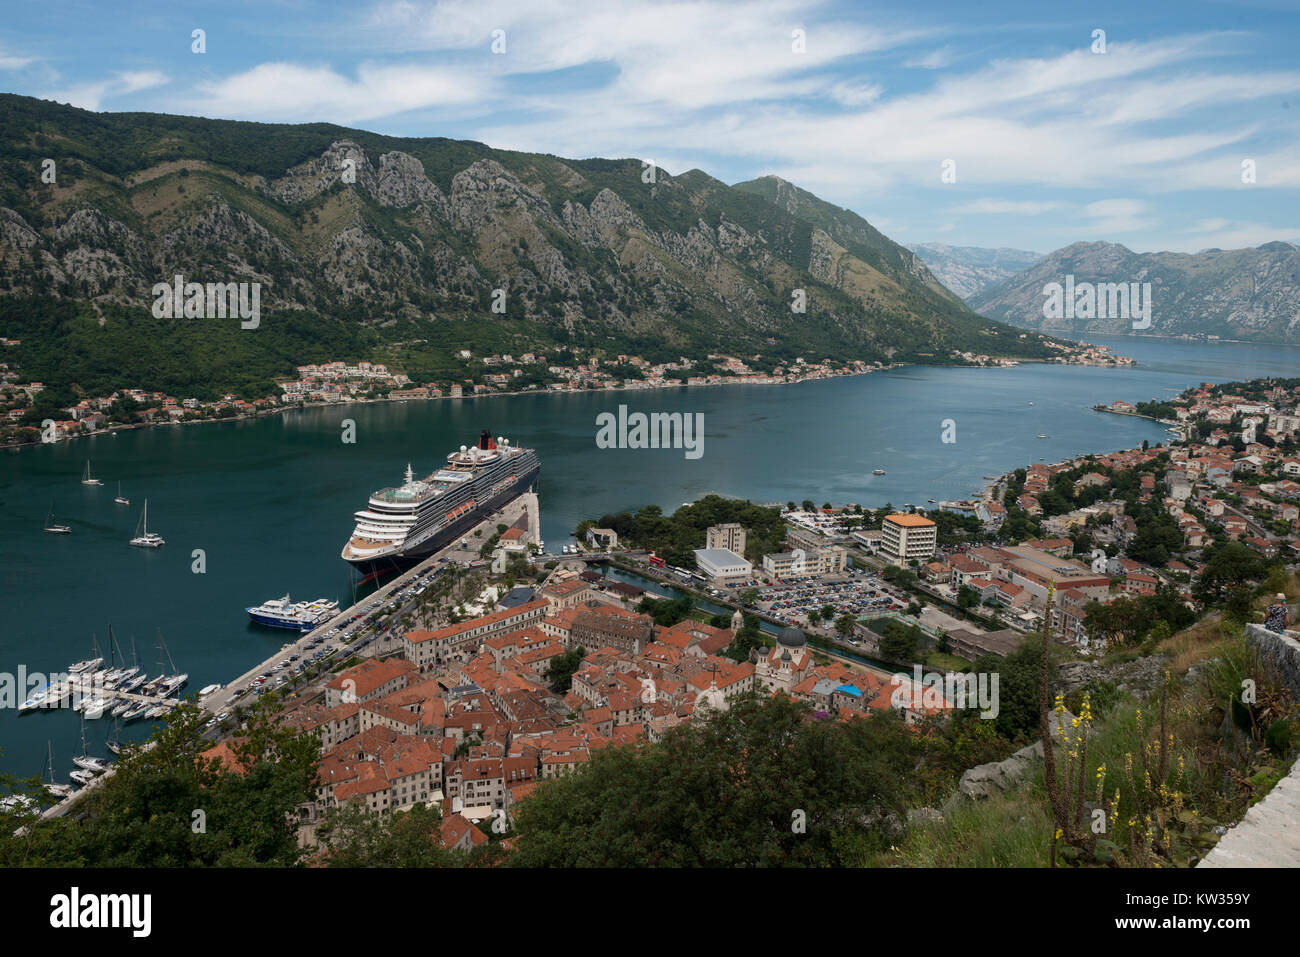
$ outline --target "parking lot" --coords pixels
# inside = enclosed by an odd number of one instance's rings
[[[808,613],[831,604],[835,609],[835,618],[845,613],[859,616],[874,612],[905,609],[910,601],[906,594],[890,585],[875,573],[856,570],[830,581],[817,580],[793,581],[764,587],[755,582],[740,587],[757,587],[759,607],[773,617],[787,623],[798,621],[806,622]]]

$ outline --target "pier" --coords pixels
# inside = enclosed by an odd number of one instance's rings
[[[284,645],[274,654],[199,701],[200,707],[214,715],[220,714],[232,707],[253,688],[258,678],[280,665],[287,664],[293,655],[301,655],[313,641],[324,638],[335,626],[341,630],[336,637],[338,650],[343,653],[354,638],[353,631],[363,626],[362,618],[374,612],[378,606],[385,605],[394,593],[401,590],[448,558],[466,557],[457,539],[412,567],[402,571],[370,595],[339,611],[336,615]],[[531,535],[536,542],[540,533],[540,516],[536,492],[526,492],[509,502],[499,511],[487,517],[463,536],[476,544],[486,540],[494,532],[498,523],[513,524],[522,514],[526,514]],[[472,561],[478,561],[478,552],[474,550]],[[475,538],[475,532],[483,532],[482,536]]]

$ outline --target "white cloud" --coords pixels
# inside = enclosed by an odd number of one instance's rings
[[[1185,252],[1196,252],[1208,248],[1231,249],[1252,248],[1272,241],[1300,242],[1300,225],[1280,227],[1254,222],[1236,222],[1219,218],[1201,220],[1184,231],[1193,235],[1173,239],[1167,247],[1170,251]]]
[[[109,98],[163,86],[170,82],[169,77],[158,71],[128,71],[114,74],[111,78],[95,82],[85,83],[46,93],[38,94],[43,98],[97,112],[103,100]]]
[[[21,69],[38,61],[38,57],[24,56],[16,56],[0,52],[0,69],[7,70],[14,70]]]
[[[953,208],[952,212],[975,214],[1010,214],[1020,216],[1036,216],[1059,208],[1062,204],[1057,201],[1018,201],[989,198],[982,198]]]
[[[946,46],[928,54],[905,61],[904,66],[934,70],[949,66],[955,59],[955,55],[950,47]]]
[[[195,106],[210,115],[298,121],[325,119],[344,123],[361,121],[431,106],[469,104],[488,96],[492,81],[465,75],[448,67],[362,64],[353,79],[324,66],[303,66],[291,63],[265,63],[226,79],[202,84]]]
[[[1079,225],[1080,232],[1108,236],[1114,234],[1132,232],[1152,228],[1153,218],[1146,201],[1131,199],[1110,199],[1085,204],[1081,214],[1092,222]]]

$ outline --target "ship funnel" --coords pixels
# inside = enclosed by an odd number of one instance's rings
[[[479,441],[478,448],[482,450],[491,450],[497,447],[490,431],[485,428],[481,434]]]

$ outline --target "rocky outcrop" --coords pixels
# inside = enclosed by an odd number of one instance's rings
[[[1017,786],[1035,764],[1043,760],[1044,749],[1040,738],[1002,761],[986,763],[969,769],[962,774],[958,786],[958,794],[973,799],[986,798],[996,793],[1008,791]],[[1055,740],[1060,726],[1057,713],[1053,711],[1049,716],[1049,726]],[[1064,716],[1067,724],[1074,720],[1074,716],[1067,711]]]
[[[1057,676],[1057,689],[1061,694],[1068,695],[1084,688],[1093,680],[1113,683],[1119,691],[1141,695],[1159,687],[1169,660],[1162,656],[1154,655],[1140,658],[1131,661],[1108,665],[1087,661],[1076,661],[1064,662],[1059,666]]]
[[[529,334],[586,343],[640,339],[693,351],[708,347],[768,354],[773,341],[795,344],[802,353],[881,361],[985,343],[996,334],[1010,356],[1045,356],[1042,342],[977,318],[938,286],[916,258],[863,220],[783,181],[730,186],[695,170],[676,177],[660,169],[651,183],[637,160],[581,160],[495,150],[478,143],[394,138],[317,125],[289,128],[189,119],[154,118],[144,129],[129,119],[0,94],[0,138],[25,143],[40,135],[114,146],[114,154],[96,158],[93,148],[76,162],[76,190],[8,180],[12,197],[0,214],[0,295],[53,297],[148,308],[154,285],[180,274],[198,282],[258,281],[263,308],[332,311],[379,327],[396,317],[534,323]],[[808,319],[790,311],[790,290],[807,290]],[[508,291],[507,313],[494,316],[487,305],[497,287]]]

